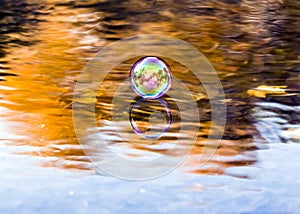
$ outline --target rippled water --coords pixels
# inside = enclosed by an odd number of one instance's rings
[[[299,157],[300,127],[299,95],[300,49],[300,3],[296,0],[265,0],[261,1],[239,0],[179,1],[175,0],[159,1],[115,1],[95,1],[17,0],[0,0],[0,128],[0,154],[2,179],[0,212],[18,213],[18,209],[23,209],[25,213],[36,212],[56,212],[95,213],[99,210],[105,213],[122,211],[159,212],[205,211],[211,213],[251,213],[255,212],[290,213],[299,211],[300,191]],[[147,33],[168,35],[188,42],[200,50],[209,60],[217,72],[222,83],[226,98],[223,102],[227,104],[227,122],[225,132],[215,154],[206,165],[198,164],[205,144],[214,144],[213,140],[206,141],[211,124],[211,109],[206,90],[188,68],[170,59],[166,59],[176,77],[182,80],[196,98],[201,120],[197,141],[189,157],[181,167],[170,174],[152,181],[137,183],[126,182],[95,173],[94,167],[79,144],[74,131],[72,116],[73,92],[82,69],[102,48],[125,37]],[[97,97],[96,109],[97,127],[94,131],[98,133],[121,154],[139,158],[155,157],[165,153],[176,137],[176,126],[158,143],[152,146],[136,143],[124,142],[115,132],[112,122],[112,99],[117,88],[128,76],[135,58],[123,62],[112,70],[105,80]],[[273,86],[286,86],[286,96],[278,96],[273,93],[263,97],[254,96],[248,92],[262,85]],[[90,141],[97,140],[97,135],[89,135]],[[176,106],[171,104],[170,108],[177,112]],[[121,119],[119,127],[123,124]]]

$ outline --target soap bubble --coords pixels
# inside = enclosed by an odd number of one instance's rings
[[[161,59],[157,57],[145,57],[138,60],[132,67],[130,73],[130,77],[131,85],[133,89],[137,94],[146,99],[155,99],[160,97],[164,95],[168,91],[171,86],[172,80],[172,76],[171,71],[169,67],[166,62]]]
[[[203,144],[201,157],[197,160],[200,165],[206,163],[215,153],[221,141],[226,122],[226,103],[222,102],[225,98],[222,86],[217,74],[207,59],[195,47],[184,41],[159,34],[141,34],[114,42],[103,48],[84,68],[76,84],[72,105],[74,130],[78,140],[87,156],[93,163],[97,172],[128,180],[149,180],[169,173],[185,161],[192,151],[199,136],[200,117],[197,103],[183,81],[172,76],[172,90],[168,91],[167,103],[169,108],[154,98],[144,100],[158,102],[153,112],[146,123],[139,123],[141,118],[138,109],[143,110],[145,106],[153,106],[153,103],[140,103],[134,106],[134,100],[142,99],[142,96],[136,97],[132,90],[133,86],[128,78],[119,86],[112,99],[111,112],[112,121],[104,121],[100,124],[95,112],[98,107],[96,103],[99,90],[108,73],[121,63],[133,58],[141,56],[161,56],[166,57],[181,64],[190,70],[205,88],[210,101],[211,111],[211,125],[207,142]],[[159,150],[160,155],[153,159],[149,160],[148,152],[137,157],[136,147],[143,149],[159,149],[166,145],[165,150]],[[167,112],[168,108],[172,113],[171,127],[161,140],[157,138],[146,138],[156,133],[160,135],[168,126],[169,121]],[[138,125],[139,130],[147,135],[137,134],[133,131],[129,113],[134,120],[133,125]],[[87,97],[96,98],[91,102],[86,102]],[[177,105],[175,112],[171,100]],[[123,151],[119,154],[119,149]],[[148,127],[147,122],[151,123]]]

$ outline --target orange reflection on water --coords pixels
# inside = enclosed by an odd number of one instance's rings
[[[12,134],[8,138],[2,136],[9,145],[19,145],[15,151],[16,153],[27,154],[49,157],[54,157],[46,165],[67,168],[74,168],[89,169],[88,161],[78,143],[73,129],[72,118],[72,113],[70,108],[65,108],[71,101],[71,96],[65,96],[71,91],[79,72],[87,61],[82,58],[88,56],[81,50],[76,48],[80,39],[69,32],[74,27],[71,22],[66,22],[66,16],[69,17],[73,14],[64,7],[55,9],[55,11],[51,10],[51,15],[42,17],[43,21],[31,33],[32,41],[37,41],[33,46],[18,46],[9,48],[9,54],[3,60],[9,62],[6,66],[9,68],[8,72],[17,75],[7,77],[1,83],[1,106],[3,110],[2,114],[10,124],[8,131]],[[32,150],[22,150],[23,146],[32,148]],[[1,126],[5,127],[5,120]],[[82,13],[87,11],[81,10]]]

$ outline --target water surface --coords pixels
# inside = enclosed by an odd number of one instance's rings
[[[297,0],[232,1],[228,0],[216,1],[178,1],[174,0],[160,1],[57,1],[53,0],[33,1],[1,0],[0,11],[0,115],[0,152],[2,177],[0,212],[17,213],[19,208],[27,212],[39,211],[48,212],[63,211],[80,213],[115,212],[121,211],[162,212],[198,211],[231,213],[264,212],[292,213],[299,209],[300,175],[297,170],[299,158],[299,117],[300,28],[300,4]],[[205,166],[198,163],[204,146],[208,135],[211,123],[211,111],[208,97],[200,81],[184,66],[170,59],[166,59],[176,77],[182,80],[196,98],[201,120],[197,141],[190,156],[180,168],[164,177],[148,182],[134,183],[118,180],[95,172],[95,168],[78,143],[73,127],[72,114],[73,91],[80,74],[86,63],[108,44],[129,36],[149,33],[162,34],[181,39],[195,46],[207,57],[217,72],[224,88],[227,108],[227,124],[222,140],[215,154]],[[176,127],[157,145],[131,144],[120,140],[113,129],[111,112],[114,93],[117,87],[128,77],[131,66],[138,59],[130,59],[115,67],[106,78],[98,95],[96,105],[97,131],[123,155],[128,155],[138,158],[156,157],[169,149],[176,138]],[[287,86],[287,97],[269,94],[265,97],[253,96],[247,92],[262,85],[273,86]],[[171,109],[176,110],[176,106],[171,104]]]

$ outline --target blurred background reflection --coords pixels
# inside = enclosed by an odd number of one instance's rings
[[[204,53],[217,72],[224,88],[228,113],[225,133],[214,157],[205,165],[199,165],[197,161],[206,142],[211,123],[210,118],[211,113],[209,100],[205,91],[201,84],[188,68],[170,59],[165,58],[175,76],[182,80],[193,94],[199,109],[201,121],[198,139],[190,157],[179,171],[184,174],[193,174],[227,175],[240,178],[251,178],[247,171],[226,170],[233,167],[248,168],[258,163],[257,150],[266,149],[268,144],[281,143],[297,144],[300,140],[299,85],[300,59],[300,2],[296,0],[263,0],[259,1],[243,0],[154,0],[150,1],[136,0],[88,0],[0,0],[0,134],[1,153],[40,157],[39,166],[56,168],[94,171],[92,164],[84,153],[75,136],[72,119],[72,102],[73,90],[81,71],[87,62],[106,45],[129,36],[151,33],[168,35],[188,42]],[[113,137],[114,131],[111,127],[111,116],[112,100],[116,87],[128,77],[131,66],[138,59],[131,59],[120,64],[107,76],[97,97],[96,109],[99,132],[112,144],[123,144],[118,139]],[[148,148],[143,146],[129,145],[123,149],[139,156],[160,153],[169,147]],[[177,137],[170,134],[165,140],[171,142]],[[283,90],[273,88],[273,86],[281,86]],[[258,86],[266,86],[262,91]],[[288,164],[294,160],[285,160]]]

